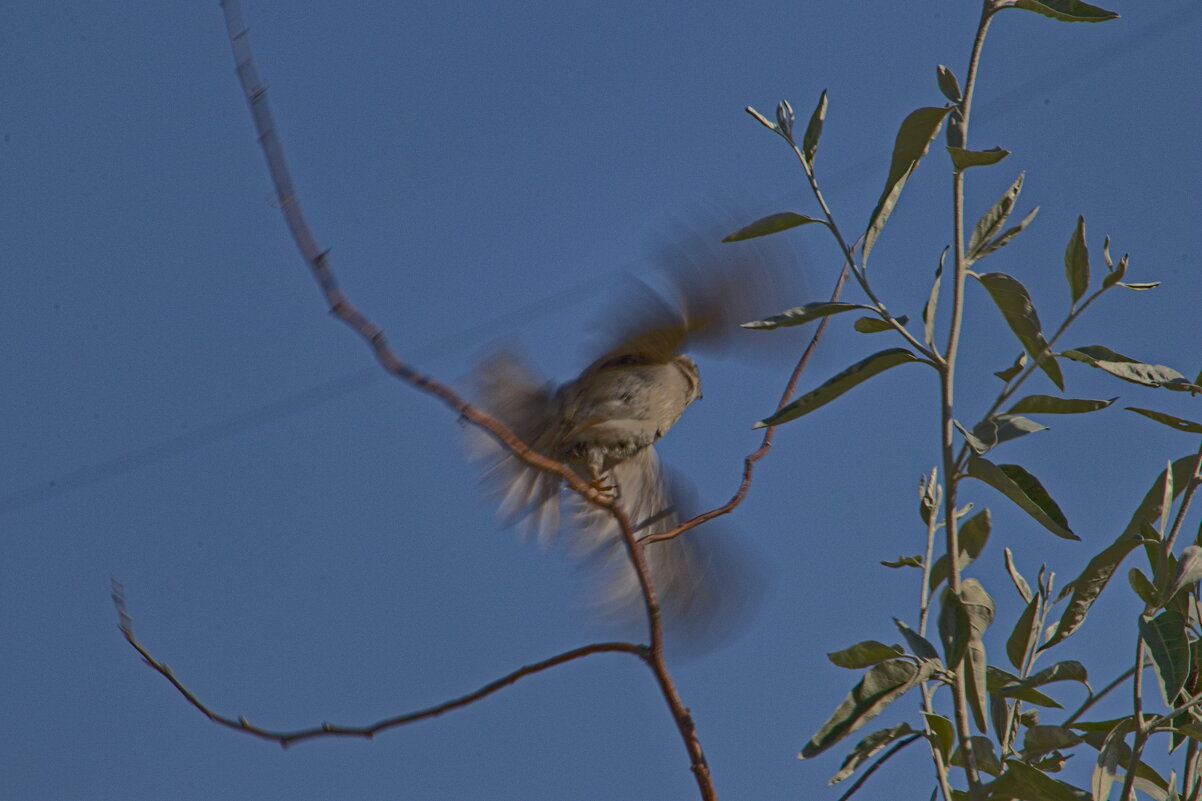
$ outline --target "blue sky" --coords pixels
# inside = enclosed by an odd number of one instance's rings
[[[520,666],[604,636],[582,613],[582,571],[500,528],[462,455],[455,414],[374,370],[367,349],[327,314],[279,216],[238,85],[217,3],[23,3],[0,43],[5,290],[0,296],[6,392],[0,397],[2,556],[0,755],[6,797],[21,799],[419,798],[606,799],[695,797],[685,754],[648,673],[625,655],[598,655],[528,679],[470,708],[365,742],[327,740],[284,750],[208,724],[122,642],[108,595],[111,575],[124,581],[138,636],[215,709],[276,728],[365,723],[458,696]],[[964,73],[977,4],[919,0],[903,3],[324,4],[248,2],[243,7],[301,198],[348,294],[387,331],[398,353],[456,387],[496,342],[520,342],[548,375],[567,380],[588,360],[589,324],[630,274],[645,271],[649,245],[700,206],[817,213],[788,150],[741,110],[788,98],[804,119],[824,88],[830,104],[818,176],[844,229],[860,229],[879,195],[896,126],[915,107],[940,104],[934,65]],[[1061,258],[1077,214],[1084,214],[1097,271],[1103,234],[1132,258],[1130,280],[1164,282],[1156,292],[1107,295],[1068,337],[1196,374],[1202,363],[1196,304],[1202,292],[1196,256],[1201,12],[1195,4],[1112,2],[1120,21],[1074,26],[1015,11],[997,18],[986,47],[969,144],[1013,151],[1003,164],[970,174],[969,206],[979,214],[1024,170],[1021,210],[1042,207],[1031,229],[981,268],[1011,272],[1030,287],[1045,323],[1059,320],[1067,301]],[[917,572],[885,570],[877,561],[921,551],[915,484],[937,459],[934,384],[916,367],[882,376],[817,413],[784,426],[727,532],[764,578],[762,603],[731,644],[672,661],[723,798],[837,798],[835,753],[802,763],[794,755],[857,678],[823,656],[861,639],[896,640],[891,615],[916,622]],[[1196,400],[1134,387],[1069,364],[1069,395],[1122,401],[1005,447],[1050,488],[1084,543],[1058,541],[982,486],[970,498],[994,510],[994,537],[974,572],[998,601],[997,646],[1020,610],[999,566],[1006,544],[1030,577],[1047,561],[1064,583],[1119,531],[1165,461],[1193,451],[1195,441],[1120,409],[1135,404],[1199,419]],[[727,499],[786,378],[788,362],[702,361],[706,394],[662,443],[663,459],[687,473],[706,507]],[[939,251],[950,240],[949,171],[938,147],[914,176],[873,255],[874,286],[893,310],[917,319]],[[1102,685],[1129,663],[1139,607],[1119,581],[1054,657],[1086,660]],[[1017,347],[984,293],[970,286],[961,416],[985,409]],[[836,250],[815,225],[790,234],[809,291],[765,313],[825,297],[840,265]],[[931,786],[927,757],[914,747],[873,778],[861,798],[926,797]],[[836,324],[802,388],[891,343],[858,334]],[[914,715],[907,697],[881,723]],[[1080,702],[1080,688],[1057,687],[1067,706]]]

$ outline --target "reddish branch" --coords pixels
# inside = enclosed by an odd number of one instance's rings
[[[627,642],[605,642],[586,645],[520,668],[487,684],[473,692],[429,708],[387,718],[367,726],[341,726],[329,723],[316,727],[285,732],[266,729],[252,724],[243,716],[232,718],[215,712],[192,693],[174,674],[168,666],[154,657],[135,637],[132,628],[132,620],[127,611],[122,587],[119,582],[113,581],[113,599],[120,617],[120,630],[127,641],[142,657],[147,664],[163,676],[193,706],[215,723],[287,746],[300,741],[329,736],[343,736],[369,738],[382,731],[437,716],[480,700],[525,677],[559,665],[594,653],[617,652],[631,653],[647,660],[647,647]]]
[[[724,504],[684,522],[669,531],[644,536],[638,541],[643,545],[671,539],[709,520],[730,513],[744,500],[750,488],[754,464],[770,450],[776,426],[767,426],[761,445],[745,458],[741,482],[735,494]],[[800,377],[819,342],[831,318],[825,315],[821,320],[810,341],[794,369],[778,403],[777,410],[782,409],[790,401]],[[830,298],[830,302],[838,301],[849,273],[846,263],[838,278]]]

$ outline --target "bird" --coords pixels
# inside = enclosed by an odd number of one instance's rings
[[[702,395],[699,365],[685,350],[719,353],[741,332],[738,324],[761,317],[782,302],[794,270],[786,248],[751,243],[721,244],[717,233],[688,229],[657,250],[655,260],[666,294],[639,280],[617,298],[602,318],[600,352],[575,378],[558,386],[545,380],[523,355],[510,348],[496,351],[482,361],[472,373],[476,405],[502,422],[539,454],[568,465],[591,486],[616,498],[639,538],[671,530],[686,518],[680,500],[690,494],[682,478],[670,478],[654,447]],[[473,457],[485,463],[483,482],[497,501],[502,519],[549,546],[569,529],[572,555],[597,567],[603,578],[590,606],[604,617],[628,619],[643,610],[642,592],[612,513],[564,490],[561,476],[526,465],[483,431],[472,434]],[[649,573],[666,618],[702,628],[738,581],[722,569],[721,547],[691,532],[643,546]]]

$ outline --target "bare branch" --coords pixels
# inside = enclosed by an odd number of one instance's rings
[[[141,656],[147,664],[161,675],[193,706],[214,723],[264,739],[274,741],[285,747],[297,742],[322,737],[356,737],[368,739],[383,731],[437,716],[480,700],[526,677],[570,661],[596,653],[619,652],[629,653],[647,661],[648,649],[644,646],[627,642],[605,642],[589,644],[522,667],[487,684],[473,692],[424,709],[387,718],[366,726],[343,726],[327,723],[314,727],[291,731],[275,731],[251,724],[245,716],[229,717],[214,711],[189,690],[167,665],[156,658],[138,641],[133,632],[131,617],[128,613],[122,585],[114,578],[112,597],[119,616],[119,627],[126,640]]]

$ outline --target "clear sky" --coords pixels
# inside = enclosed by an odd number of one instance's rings
[[[0,548],[0,796],[13,799],[612,799],[696,797],[685,753],[648,672],[626,655],[598,655],[528,679],[469,708],[365,742],[325,740],[284,750],[209,724],[126,646],[108,597],[110,576],[123,580],[139,637],[216,710],[276,728],[366,723],[461,695],[517,667],[605,636],[583,616],[580,569],[500,528],[464,460],[454,413],[375,370],[366,347],[328,316],[277,212],[215,3],[17,3],[0,35],[0,216],[3,238]],[[804,119],[824,88],[831,98],[818,175],[845,230],[861,229],[880,192],[896,126],[915,107],[941,104],[934,66],[946,63],[962,78],[978,10],[976,2],[836,3],[248,3],[243,8],[303,204],[349,295],[385,329],[399,354],[457,387],[495,342],[520,342],[547,374],[565,381],[583,366],[590,323],[629,275],[644,272],[649,245],[700,206],[817,213],[788,149],[742,111],[788,98]],[[1103,234],[1132,258],[1130,280],[1165,282],[1157,292],[1108,294],[1069,337],[1195,374],[1202,365],[1197,254],[1202,6],[1112,0],[1120,21],[1075,26],[1012,10],[995,20],[983,61],[970,145],[1012,150],[1002,165],[970,173],[969,206],[979,214],[1024,170],[1021,210],[1042,207],[1030,230],[981,268],[1011,272],[1030,287],[1045,323],[1059,320],[1067,301],[1061,256],[1077,215],[1084,214],[1097,271]],[[823,656],[861,639],[897,640],[891,615],[917,622],[917,571],[889,571],[877,562],[921,551],[915,484],[936,460],[934,382],[906,366],[783,428],[726,533],[764,578],[762,601],[732,643],[671,662],[724,799],[833,798],[838,753],[801,763],[794,756],[857,678]],[[1079,365],[1066,366],[1070,396],[1122,399],[1103,413],[1049,421],[1054,429],[1009,445],[999,458],[1023,463],[1050,488],[1084,543],[1057,540],[983,486],[970,499],[995,511],[995,535],[975,571],[998,602],[996,655],[1020,608],[999,567],[1007,544],[1028,577],[1047,561],[1064,583],[1117,534],[1165,461],[1192,452],[1197,442],[1120,409],[1135,404],[1202,419],[1196,400],[1119,383]],[[727,499],[787,376],[787,360],[700,362],[706,393],[662,443],[663,459],[689,475],[706,507]],[[909,185],[873,256],[874,285],[894,311],[917,320],[939,252],[951,237],[949,166],[937,146]],[[1101,686],[1130,663],[1138,606],[1120,579],[1056,656],[1095,664]],[[1017,347],[983,292],[970,285],[961,416],[982,412]],[[825,297],[840,265],[835,247],[815,225],[791,233],[809,291],[765,313]],[[862,798],[928,797],[929,758],[914,746],[870,781]],[[893,342],[853,332],[837,324],[802,388]],[[914,716],[909,697],[880,723]],[[1055,693],[1073,706],[1083,690],[1062,684]]]

